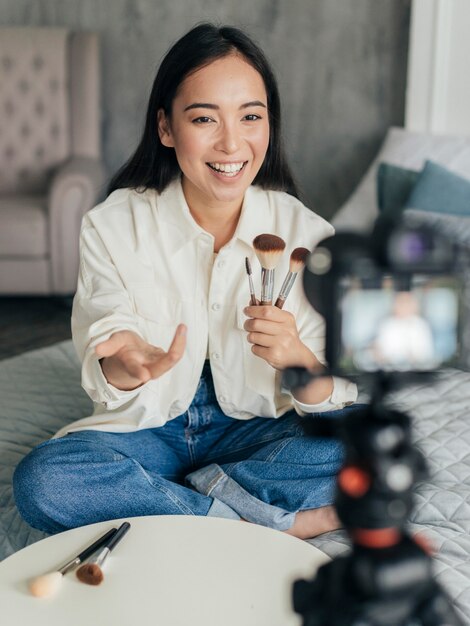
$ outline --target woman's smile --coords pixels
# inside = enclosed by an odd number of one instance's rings
[[[206,163],[215,174],[224,178],[233,178],[240,174],[243,169],[248,162],[247,160],[243,162],[239,162],[223,163],[218,162]]]

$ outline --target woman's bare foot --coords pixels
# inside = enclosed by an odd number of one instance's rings
[[[301,511],[296,514],[295,520],[293,526],[285,532],[298,538],[303,539],[308,539],[323,533],[341,528],[341,522],[337,516],[335,508],[331,505],[315,509]]]

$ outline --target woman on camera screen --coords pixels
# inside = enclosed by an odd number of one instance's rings
[[[109,519],[146,515],[186,514],[246,520],[306,538],[339,527],[332,504],[335,476],[343,458],[339,442],[309,438],[304,435],[297,415],[333,412],[336,417],[357,399],[353,384],[326,376],[293,393],[280,389],[281,370],[297,365],[319,372],[323,370],[324,322],[305,299],[300,279],[295,282],[284,308],[260,303],[260,254],[266,265],[276,258],[276,289],[289,269],[289,253],[300,246],[310,250],[333,231],[332,226],[301,203],[281,145],[279,92],[271,68],[259,47],[239,29],[202,24],[189,31],[166,53],[154,81],[142,138],[134,154],[112,179],[107,199],[83,217],[80,246],[80,273],[72,313],[73,340],[82,362],[82,385],[95,404],[92,415],[71,424],[31,452],[19,465],[14,476],[15,497],[22,516],[32,525],[49,533]],[[257,300],[251,304],[245,268],[246,256],[252,266]],[[252,240],[265,233],[263,249],[254,249]],[[279,238],[287,245],[285,255],[279,247]]]

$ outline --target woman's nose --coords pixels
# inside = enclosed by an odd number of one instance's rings
[[[240,138],[238,132],[232,126],[224,125],[221,129],[215,145],[215,148],[228,154],[233,154],[238,150],[240,143]]]

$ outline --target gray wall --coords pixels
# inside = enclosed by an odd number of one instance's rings
[[[278,75],[283,104],[285,140],[292,164],[307,204],[325,217],[330,217],[351,192],[375,154],[388,126],[403,124],[408,37],[411,0],[0,0],[0,24],[67,26],[75,30],[99,30],[102,39],[103,87],[103,135],[105,159],[110,173],[118,168],[128,157],[136,145],[143,123],[148,96],[158,62],[171,44],[197,21],[211,20],[243,27],[257,40],[271,60]]]

